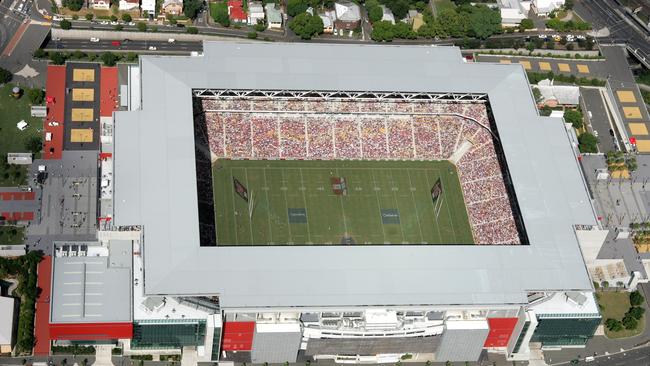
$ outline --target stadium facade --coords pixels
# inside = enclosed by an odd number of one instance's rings
[[[120,259],[125,241],[131,243],[133,261],[127,265],[108,259],[108,267],[119,267],[105,281],[118,281],[124,267],[132,269],[132,279],[124,296],[133,306],[111,322],[126,320],[132,327],[132,335],[103,336],[121,341],[125,354],[174,353],[193,354],[199,361],[280,362],[332,359],[340,363],[371,363],[405,361],[473,361],[495,352],[511,360],[527,360],[538,347],[584,346],[601,320],[579,243],[580,231],[596,230],[599,225],[578,163],[575,139],[560,119],[539,116],[523,67],[515,65],[463,63],[459,49],[451,47],[205,42],[203,55],[190,57],[144,56],[131,71],[129,90],[132,110],[115,112],[113,134],[114,196],[110,230],[99,232],[100,256]],[[353,245],[235,246],[205,245],[202,228],[194,121],[196,100],[246,97],[284,100],[302,98],[369,101],[413,100],[434,103],[481,103],[486,106],[501,163],[508,168],[504,181],[514,198],[521,241],[520,245],[410,245]],[[56,303],[52,305],[51,323],[67,323]],[[71,320],[76,324],[98,321],[87,316]],[[57,287],[56,267],[61,255],[55,258],[53,287]],[[85,340],[99,339],[90,334]]]

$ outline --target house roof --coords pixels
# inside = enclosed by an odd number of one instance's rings
[[[243,6],[242,1],[234,0],[230,0],[228,3],[229,14],[229,18],[232,20],[243,20],[243,21],[247,20],[247,15],[242,6]]]
[[[0,296],[0,345],[12,344],[12,340],[14,320],[14,311],[15,299],[11,297],[6,297]]]
[[[335,4],[335,8],[336,16],[337,20],[354,22],[352,21],[358,21],[361,19],[359,6],[357,4],[350,2],[339,2]]]
[[[115,111],[115,189],[114,220],[116,225],[143,225],[146,235],[144,255],[146,295],[219,294],[222,308],[353,306],[461,305],[526,304],[528,290],[591,290],[592,286],[577,241],[574,225],[597,225],[596,219],[573,148],[562,119],[540,117],[523,67],[517,64],[463,63],[459,48],[409,45],[363,45],[241,42],[205,42],[202,57],[141,56],[142,108],[137,111]],[[391,91],[487,94],[530,245],[502,246],[407,245],[357,246],[200,247],[197,202],[192,90],[205,88],[243,90]],[[261,56],[266,67],[259,67]],[[315,262],[304,258],[320,258]]]
[[[276,8],[274,3],[267,3],[265,6],[266,13],[267,19],[269,23],[281,23],[282,21],[282,14],[279,9]]]

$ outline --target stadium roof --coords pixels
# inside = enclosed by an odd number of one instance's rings
[[[223,308],[395,305],[475,305],[526,303],[527,290],[587,290],[592,288],[572,225],[595,225],[596,221],[572,146],[561,119],[539,117],[522,65],[463,63],[459,49],[448,47],[413,46],[205,42],[203,57],[143,56],[140,60],[142,75],[142,110],[115,113],[115,221],[116,225],[144,225],[145,294],[219,294]],[[229,89],[392,91],[460,93],[487,93],[496,122],[531,245],[511,246],[408,246],[199,247],[199,240],[191,89]]]

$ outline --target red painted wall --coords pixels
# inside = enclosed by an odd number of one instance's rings
[[[484,345],[484,347],[506,347],[509,340],[516,324],[517,324],[518,318],[488,318],[488,322],[490,330]]]
[[[226,322],[223,324],[222,343],[221,351],[251,351],[252,349],[253,339],[255,327],[255,322]]]
[[[75,323],[73,324],[50,324],[50,339],[55,340],[101,340],[124,339],[128,339],[132,338],[133,330],[133,323]]]

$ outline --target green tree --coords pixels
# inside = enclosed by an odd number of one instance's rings
[[[389,42],[393,40],[395,36],[393,26],[390,22],[386,21],[380,21],[373,24],[373,27],[371,35],[372,40],[379,42]]]
[[[60,23],[60,25],[61,29],[66,30],[68,30],[72,28],[72,23],[66,19],[63,19]]]
[[[443,38],[447,37],[447,35],[437,19],[431,19],[420,27],[417,32],[419,37],[432,38],[438,37]],[[468,44],[465,44],[465,48],[475,48]],[[475,39],[468,39],[469,42]]]
[[[225,27],[229,27],[230,23],[228,12],[228,8],[226,2],[222,1],[223,2],[216,3],[211,9],[211,14],[215,22],[220,24]]]
[[[114,26],[114,30],[118,31],[122,31],[124,28],[122,24],[118,24]]]
[[[564,7],[567,10],[572,10],[574,6],[574,1],[572,0],[565,0]]]
[[[72,11],[79,11],[83,6],[85,1],[83,0],[64,0],[62,4]]]
[[[309,8],[309,4],[307,1],[303,0],[288,0],[287,3],[287,13],[288,15],[293,17],[305,12]]]
[[[620,320],[610,318],[605,321],[605,325],[607,329],[611,331],[616,332],[623,330],[623,325]]]
[[[523,30],[533,29],[534,27],[534,23],[531,19],[525,18],[527,19],[523,19],[520,24],[520,29]]]
[[[628,311],[627,314],[638,320],[640,320],[645,312],[645,309],[641,307],[637,306],[633,306],[635,307],[631,307]]]
[[[405,0],[393,0],[395,1],[391,1],[386,4],[387,6],[391,11],[396,19],[399,20],[403,19],[407,14],[410,8],[410,4],[409,1]]]
[[[623,316],[622,323],[626,330],[632,330],[636,329],[638,325],[638,320],[633,317],[629,315]]]
[[[644,298],[640,293],[639,291],[634,291],[629,294],[629,298],[631,306],[639,306],[644,302]]]
[[[42,141],[40,136],[31,136],[25,143],[25,149],[26,149],[34,154],[36,154],[41,151],[42,147]]]
[[[583,117],[582,113],[578,110],[566,110],[564,113],[564,118],[567,123],[571,123],[572,125],[575,129],[579,129],[583,127]]]
[[[187,27],[186,30],[188,34],[197,34],[199,33],[198,28],[194,27]]]
[[[532,87],[532,92],[536,103],[540,103],[543,101],[543,97],[540,90],[536,87]]]
[[[368,8],[368,16],[371,22],[374,23],[381,20],[383,16],[383,11],[381,7],[377,5]]]
[[[105,66],[115,66],[117,60],[117,56],[111,52],[106,52],[102,54],[101,59]]]
[[[252,39],[256,39],[258,35],[257,36],[257,32],[253,31],[248,33],[247,34],[247,38]]]
[[[116,22],[118,19],[116,15],[112,15],[111,14],[110,19],[112,22]]]
[[[137,29],[141,32],[146,32],[147,28],[147,24],[144,22],[138,22],[137,25]]]
[[[42,89],[36,88],[32,89],[29,89],[27,92],[28,97],[30,101],[33,105],[38,105],[43,103],[45,95],[45,93]]]
[[[79,15],[77,14],[73,14],[72,17],[73,20],[77,20],[79,19]]]
[[[597,144],[598,140],[592,133],[585,132],[578,137],[579,147],[580,152],[585,153],[597,153],[598,151]]]
[[[121,17],[122,21],[127,23],[132,21],[132,18],[130,14],[128,13],[123,13]]]
[[[197,15],[201,8],[202,8],[203,4],[202,0],[184,0],[183,8],[183,12],[185,16],[191,19],[195,19]]]
[[[473,35],[479,38],[484,39],[501,31],[501,16],[499,11],[490,9],[486,6],[483,5],[474,7],[469,16],[470,31],[472,31]]]
[[[36,50],[35,50],[33,54],[33,57],[36,58],[42,58],[47,57],[47,53],[42,49],[40,48]]]
[[[65,63],[66,59],[66,58],[62,53],[58,52],[51,52],[49,55],[51,60],[53,64],[58,65],[62,65]]]
[[[321,18],[317,15],[313,16],[305,12],[298,15],[292,19],[289,23],[289,28],[295,33],[303,39],[309,40],[314,36],[323,33],[323,23]]]
[[[92,21],[94,18],[94,14],[92,13],[88,13],[85,15],[85,19],[88,21]]]
[[[467,31],[467,19],[458,14],[454,9],[448,8],[443,8],[438,14],[437,19],[445,33],[452,37],[461,37],[465,35]]]
[[[9,70],[2,68],[0,68],[0,84],[4,84],[9,82],[13,79],[13,75]]]

